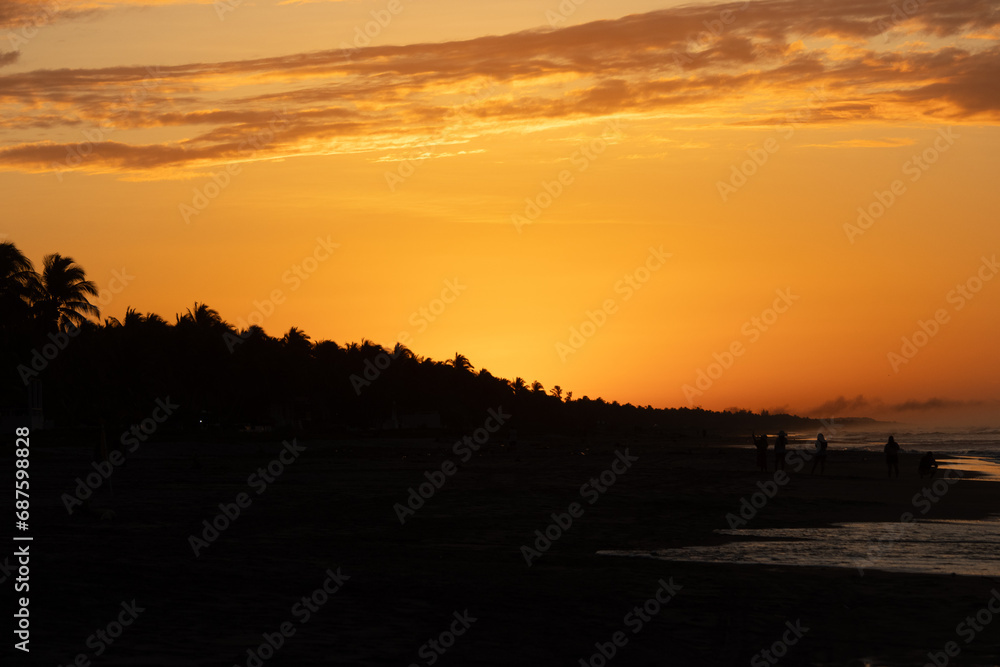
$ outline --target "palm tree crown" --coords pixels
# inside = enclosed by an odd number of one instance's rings
[[[31,261],[11,242],[2,242],[0,246],[0,323],[5,324],[18,322],[28,317],[30,307],[37,277]]]
[[[80,326],[86,321],[88,316],[99,317],[100,310],[88,301],[88,296],[98,296],[97,286],[87,278],[84,269],[71,258],[55,253],[44,257],[42,272],[29,278],[29,297],[32,301],[36,316],[45,328],[61,330]]]

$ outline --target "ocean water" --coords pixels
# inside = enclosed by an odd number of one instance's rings
[[[975,472],[980,475],[969,479],[1000,480],[1000,429],[926,429],[893,425],[894,430],[868,431],[864,430],[828,429],[824,431],[831,450],[842,449],[881,452],[889,436],[893,434],[903,453],[915,453],[934,452],[936,459],[946,467]],[[811,448],[817,434],[810,432],[797,432],[788,434],[794,446]]]
[[[772,529],[720,529],[715,532],[733,537],[733,541],[717,546],[702,546],[655,550],[600,550],[599,555],[654,558],[673,561],[835,567],[854,569],[860,574],[870,570],[996,577],[1000,569],[1000,515],[988,521],[926,521],[912,522],[846,523],[820,528]]]
[[[1000,572],[1000,507],[998,503],[998,513],[983,521],[941,521],[927,520],[874,523],[843,523],[814,528],[720,529],[714,532],[733,538],[721,545],[652,550],[604,550],[597,553],[609,556],[650,558],[675,561],[836,567],[853,569],[861,573],[870,570],[997,577]],[[976,472],[978,476],[968,476],[965,480],[1000,481],[1000,429],[965,430],[904,428],[894,424],[895,431],[825,430],[830,450],[861,450],[881,454],[889,435],[893,435],[904,453],[922,453],[932,451],[943,467]],[[792,448],[812,448],[817,433],[789,433]]]
[[[955,429],[923,429],[895,424],[888,428],[877,431],[840,429],[835,428],[823,430],[831,447],[837,447],[876,451],[881,451],[889,435],[893,435],[904,451],[939,451],[951,454],[967,454],[1000,457],[1000,429],[981,429],[977,430]],[[815,432],[790,433],[790,437],[812,442],[817,437]]]

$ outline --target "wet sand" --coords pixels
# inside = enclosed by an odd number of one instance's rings
[[[543,665],[601,664],[594,642],[607,644],[619,630],[625,640],[608,665],[745,665],[782,638],[789,622],[808,629],[779,661],[783,665],[922,665],[951,640],[962,650],[949,664],[996,665],[1000,654],[1000,615],[967,644],[955,626],[984,607],[1000,582],[1000,565],[993,578],[899,573],[801,566],[712,564],[598,556],[597,551],[717,544],[730,538],[715,532],[771,475],[756,473],[753,450],[724,439],[685,440],[532,438],[523,434],[515,450],[490,441],[466,463],[452,451],[453,440],[300,440],[306,449],[261,491],[247,477],[279,456],[280,441],[145,443],[112,477],[114,495],[98,491],[91,516],[68,516],[60,500],[89,469],[90,447],[47,444],[40,435],[33,446],[32,664],[69,664],[80,653],[97,665],[248,665],[247,651],[283,625],[294,632],[263,665],[431,665]],[[916,455],[902,453],[900,480],[887,480],[881,454],[838,450],[833,443],[824,476],[797,473],[747,524],[752,528],[824,526],[844,522],[897,521],[928,482],[916,477]],[[976,520],[1000,513],[1000,482],[959,480],[926,518]],[[197,558],[188,539],[243,492],[252,502]],[[458,468],[402,526],[394,507],[448,459]],[[575,501],[583,513],[528,567],[521,550]],[[145,609],[98,658],[99,640],[87,638],[117,618],[123,600]],[[581,486],[608,469],[625,448],[637,459],[602,492]],[[303,621],[302,601],[338,571],[349,578]],[[630,612],[653,597],[664,580],[677,594],[640,624]],[[426,644],[452,628],[463,631],[441,654]],[[466,625],[454,620],[468,610]]]

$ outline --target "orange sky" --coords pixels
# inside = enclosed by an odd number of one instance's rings
[[[779,0],[691,5],[669,2],[391,0],[287,3],[242,0],[197,3],[108,1],[0,3],[0,177],[6,206],[0,232],[37,262],[49,251],[72,255],[105,291],[101,315],[121,317],[127,306],[172,317],[198,300],[237,324],[258,311],[272,336],[299,325],[317,340],[395,342],[405,333],[416,353],[440,359],[464,352],[478,368],[594,397],[666,407],[785,409],[800,413],[939,419],[950,411],[977,422],[994,422],[1000,399],[997,346],[1000,301],[997,173],[1000,169],[1000,1],[956,0],[906,4],[862,1]]]

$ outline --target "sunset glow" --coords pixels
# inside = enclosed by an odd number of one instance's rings
[[[172,318],[201,301],[239,328],[259,322],[271,336],[299,326],[315,340],[404,342],[419,355],[443,359],[460,352],[495,375],[635,405],[783,410],[799,414],[994,423],[1000,399],[996,344],[1000,330],[1000,188],[1000,11],[996,0],[913,2],[763,0],[729,3],[403,0],[155,2],[15,2],[0,3],[0,171],[5,213],[0,232],[37,263],[48,252],[72,256],[102,290],[101,317],[123,317],[127,307]]]

